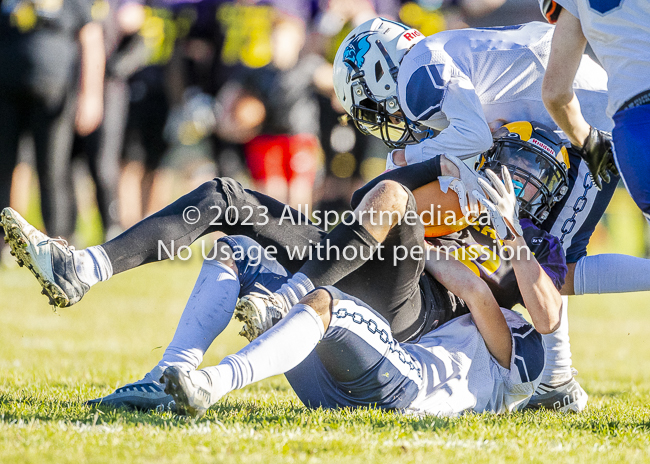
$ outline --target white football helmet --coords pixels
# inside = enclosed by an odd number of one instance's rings
[[[375,18],[362,24],[349,33],[338,49],[334,62],[334,88],[339,101],[362,133],[380,138],[391,148],[399,148],[410,143],[415,143],[430,134],[426,128],[408,120],[401,110],[397,95],[397,76],[400,62],[407,51],[414,45],[425,38],[421,33],[402,24],[382,18]]]

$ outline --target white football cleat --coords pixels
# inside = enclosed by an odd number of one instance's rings
[[[578,413],[584,410],[588,401],[588,395],[573,377],[571,379],[559,386],[553,386],[540,384],[526,407],[532,409],[548,409],[566,413]]]
[[[186,371],[176,366],[170,366],[164,372],[161,381],[164,385],[164,391],[174,398],[177,413],[183,415],[188,415],[195,418],[198,418],[204,415],[209,407],[216,402],[220,398],[213,398],[212,392],[212,383],[210,378],[202,371]]]
[[[35,228],[13,209],[5,207],[0,215],[0,220],[5,232],[5,240],[11,248],[11,253],[16,259],[19,266],[26,266],[34,275],[43,288],[42,293],[48,297],[52,305],[62,308],[75,304],[83,297],[90,287],[79,279],[76,272],[73,256],[74,247],[68,246],[64,239],[52,239]]]
[[[234,315],[237,319],[245,323],[239,335],[243,336],[250,341],[252,341],[268,330],[281,320],[288,311],[285,306],[284,299],[278,295],[269,291],[265,287],[258,283],[255,285],[266,293],[253,292],[242,297],[237,303],[235,308]]]

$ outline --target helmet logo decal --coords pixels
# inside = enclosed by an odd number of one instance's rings
[[[543,150],[548,153],[552,156],[555,157],[555,153],[553,149],[547,145],[536,139],[532,138],[527,141],[530,143],[541,148]]]
[[[352,39],[345,49],[343,55],[344,62],[351,62],[358,70],[362,67],[365,61],[365,56],[370,49],[370,44],[368,41],[369,34],[363,34]]]
[[[403,34],[403,37],[410,42],[411,41],[416,38],[422,36],[421,32],[420,32],[417,30],[414,29],[410,31]]]
[[[509,123],[504,126],[510,133],[515,135],[509,135],[519,137],[523,141],[528,141],[531,137],[533,131],[533,127],[531,123],[527,121],[518,121]]]

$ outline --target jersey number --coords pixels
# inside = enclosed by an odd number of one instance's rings
[[[453,251],[452,255],[470,269],[479,278],[483,272],[487,277],[495,273],[499,270],[501,263],[499,255],[488,247],[476,244],[472,244],[468,246],[459,248]]]
[[[589,4],[592,9],[601,14],[605,14],[619,7],[624,0],[589,0]]]

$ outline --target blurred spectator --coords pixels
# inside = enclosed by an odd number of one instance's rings
[[[0,122],[0,209],[9,205],[12,173],[16,164],[19,138],[26,131],[33,136],[36,158],[36,166],[39,178],[43,219],[48,235],[70,238],[74,232],[76,211],[71,179],[70,160],[71,146],[75,127],[80,134],[87,135],[96,129],[102,120],[103,104],[104,49],[101,26],[92,21],[89,2],[82,0],[34,1],[4,0],[0,9]]]
[[[311,204],[319,150],[318,136],[318,106],[314,92],[314,74],[322,62],[322,57],[312,54],[301,55],[306,36],[306,26],[302,19],[269,10],[272,27],[270,41],[270,63],[260,68],[241,68],[223,88],[217,99],[220,109],[216,126],[218,135],[223,139],[235,142],[245,142],[244,149],[247,164],[256,189],[295,207]],[[251,58],[262,58],[262,55],[252,55]]]
[[[334,93],[331,63],[342,40],[355,27],[368,19],[379,15],[388,18],[396,18],[400,6],[396,0],[357,1],[353,2],[345,0],[322,0],[319,4],[320,9],[316,15],[314,29],[309,46],[317,50],[328,60],[317,70],[316,83],[319,95],[321,144],[325,155],[325,177],[323,181],[317,209],[342,211],[348,209],[351,195],[361,184],[381,173],[385,166],[386,147],[374,138],[362,135],[351,126],[338,120],[345,113]]]
[[[131,0],[96,0],[92,8],[93,19],[102,23],[107,61],[104,86],[104,118],[99,128],[85,137],[78,135],[75,139],[73,150],[74,155],[85,154],[88,161],[89,170],[95,185],[96,199],[103,226],[103,241],[115,236],[121,231],[118,196],[118,189],[125,128],[128,111],[129,92],[127,78],[146,62],[146,50],[142,40],[137,34],[145,20],[144,6]]]
[[[269,65],[272,59],[272,34],[275,12],[279,11],[307,22],[312,14],[310,1],[299,0],[245,1],[215,0],[209,1],[175,3],[175,10],[193,18],[191,30],[180,48],[183,58],[183,73],[186,91],[183,106],[172,109],[173,120],[168,129],[178,132],[172,137],[183,146],[196,145],[207,135],[220,175],[239,177],[245,175],[242,141],[247,140],[253,134],[240,134],[236,137],[220,137],[219,132],[206,134],[206,129],[210,123],[214,124],[203,110],[201,104],[216,96],[226,82],[233,83],[232,76],[239,73],[241,68],[256,69]],[[243,107],[254,102],[250,99],[241,102],[239,116],[250,119],[256,127],[263,119],[256,109],[247,110]],[[234,95],[227,91],[223,95]]]
[[[541,12],[539,6],[539,0],[506,0],[500,7],[481,15],[470,16],[466,18],[467,24],[471,27],[488,27],[514,25],[532,21],[546,21]]]
[[[222,57],[227,40],[229,27],[235,27],[234,20],[232,25],[225,20],[234,16],[223,11],[236,6],[236,2],[226,0],[202,1],[196,2],[182,0],[174,3],[173,7],[178,22],[182,21],[188,27],[188,32],[179,43],[171,65],[170,75],[174,81],[173,86],[177,91],[171,101],[172,107],[166,129],[167,141],[174,146],[173,153],[175,157],[185,157],[197,151],[210,151],[209,155],[216,161],[221,175],[238,176],[244,171],[243,158],[237,146],[222,140],[213,133],[214,125],[214,97],[235,67],[230,61]],[[238,18],[237,30],[243,33],[251,29],[248,25],[257,6],[247,4],[242,6],[244,12],[249,13]],[[234,46],[227,45],[232,55]]]
[[[426,36],[432,35],[443,30],[456,29],[467,27],[487,27],[511,25],[543,19],[539,9],[538,0],[412,0],[406,1],[402,0],[399,15],[400,20],[404,23],[419,30]]]
[[[128,88],[128,114],[124,136],[124,152],[125,164],[120,185],[120,213],[124,227],[128,227],[142,218],[156,211],[169,202],[171,194],[170,175],[161,165],[170,145],[164,135],[172,100],[181,98],[175,95],[182,94],[177,81],[169,77],[169,64],[174,55],[177,39],[187,34],[189,27],[183,16],[177,17],[164,3],[153,0],[139,5],[141,21],[137,33],[122,48],[116,66],[127,80]],[[134,16],[133,26],[137,25]]]

